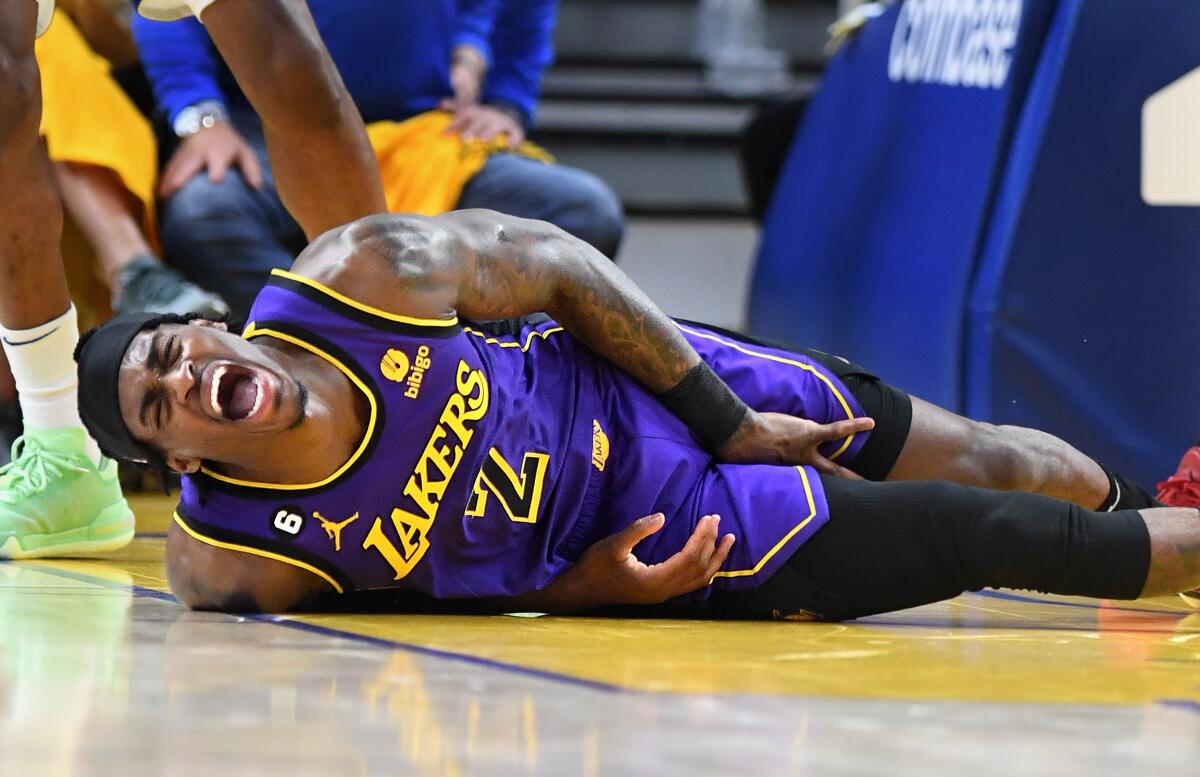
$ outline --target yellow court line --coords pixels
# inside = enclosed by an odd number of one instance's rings
[[[440,327],[450,327],[458,324],[458,317],[454,316],[448,319],[433,319],[408,316],[393,313],[365,304],[338,292],[312,279],[281,269],[272,269],[272,275],[284,278],[310,287],[336,300],[359,310],[384,319],[396,322],[421,326]]]
[[[329,574],[307,563],[275,553],[247,546],[224,542],[200,534],[193,529],[175,511],[174,516],[175,522],[194,539],[214,547],[250,554],[282,562],[303,569],[320,577],[330,584],[338,594],[344,593],[343,588]]]
[[[765,554],[752,569],[722,571],[715,573],[714,578],[721,577],[731,578],[736,577],[751,576],[757,574],[795,535],[806,527],[816,515],[816,507],[808,477],[803,467],[795,467],[801,478],[804,487],[809,509],[809,514],[791,530],[769,551]]]
[[[317,347],[298,338],[275,330],[257,328],[256,322],[250,322],[246,327],[242,337],[247,340],[257,336],[269,336],[291,343],[305,349],[329,362],[349,378],[366,396],[370,407],[370,415],[366,431],[358,447],[346,462],[329,476],[318,482],[302,484],[276,484],[242,480],[226,476],[206,468],[200,468],[203,473],[217,480],[238,486],[285,491],[302,490],[321,487],[334,481],[352,466],[363,453],[371,441],[378,418],[378,410],[376,398],[370,389],[342,362]]]
[[[552,334],[563,331],[563,327],[559,326],[543,330],[530,332],[527,337],[524,344],[514,341],[501,341],[494,337],[489,337],[480,331],[464,326],[463,331],[478,337],[483,338],[485,343],[496,345],[503,348],[519,348],[523,352],[527,352],[531,346],[534,338],[540,336],[543,340]]]
[[[805,363],[772,354],[761,353],[746,348],[737,343],[723,339],[709,333],[694,330],[676,322],[676,326],[683,331],[698,337],[716,342],[748,355],[794,366],[811,373],[824,383],[835,397],[845,412],[848,420],[856,417],[845,398],[828,377],[823,374],[813,366]],[[837,459],[849,447],[856,435],[851,433],[845,440],[838,450],[827,458],[833,460]]]

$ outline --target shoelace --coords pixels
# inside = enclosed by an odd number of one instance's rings
[[[1171,475],[1168,479],[1157,484],[1158,491],[1156,498],[1165,504],[1173,506],[1200,506],[1200,483],[1183,476]]]
[[[11,450],[12,461],[0,468],[0,501],[11,504],[43,491],[56,479],[70,472],[87,473],[87,468],[79,466],[72,454],[58,452],[46,448],[36,439],[22,435],[13,442]]]

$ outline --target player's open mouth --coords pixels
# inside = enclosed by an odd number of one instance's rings
[[[240,421],[256,417],[264,408],[274,392],[273,387],[267,377],[258,371],[226,362],[210,366],[203,384],[203,397],[212,415],[231,421]]]

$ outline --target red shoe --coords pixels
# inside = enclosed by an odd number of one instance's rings
[[[1166,506],[1189,507],[1200,507],[1200,446],[1188,448],[1181,459],[1176,472],[1165,480],[1157,484],[1158,492],[1155,497]]]
[[[1165,505],[1179,507],[1200,507],[1200,447],[1194,446],[1185,451],[1174,475],[1157,484],[1158,492],[1155,497]],[[1181,593],[1180,597],[1193,609],[1200,610],[1200,589]]]

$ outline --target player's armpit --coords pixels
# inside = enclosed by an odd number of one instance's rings
[[[170,588],[177,598],[191,609],[238,613],[261,612],[284,612],[296,608],[314,594],[328,589],[328,584],[310,572],[270,559],[212,546],[191,537],[176,524],[171,524],[166,543],[165,562]]]

